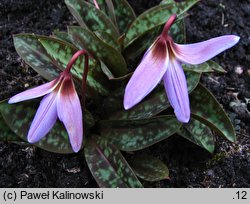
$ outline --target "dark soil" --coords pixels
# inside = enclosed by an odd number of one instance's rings
[[[215,154],[211,155],[200,148],[181,138],[174,136],[165,141],[153,146],[147,150],[161,159],[169,166],[171,180],[154,183],[143,183],[147,187],[250,187],[250,160],[249,156],[250,124],[250,77],[250,0],[245,0],[209,0],[202,1],[189,12],[190,16],[186,18],[187,30],[187,42],[194,42],[201,41],[224,34],[235,34],[240,36],[241,40],[238,45],[214,59],[228,72],[224,75],[215,74],[203,76],[202,81],[213,93],[226,110],[235,125],[238,140],[235,145],[220,137],[217,137]],[[23,64],[14,49],[11,35],[23,32],[49,35],[55,29],[65,30],[67,25],[75,23],[62,0],[46,0],[42,1],[30,0],[0,0],[0,101],[32,86],[43,83],[43,79],[30,68]],[[0,142],[0,187],[97,187],[96,183],[92,177],[87,167],[82,154],[62,155],[50,153],[35,147],[28,147],[6,142]],[[128,0],[138,13],[155,5],[160,1],[146,0]]]

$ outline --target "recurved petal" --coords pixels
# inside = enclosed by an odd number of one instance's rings
[[[78,152],[80,149],[82,144],[83,132],[82,111],[79,99],[74,86],[73,81],[70,79],[72,78],[68,78],[63,80],[59,93],[59,97],[57,101],[57,111],[59,119],[62,121],[68,133],[71,145],[74,152]]]
[[[8,102],[9,104],[27,100],[37,98],[45,95],[49,93],[54,90],[57,85],[59,82],[59,78],[56,79],[52,81],[39,86],[25,91],[18,94],[10,98]]]
[[[171,59],[169,63],[169,67],[163,77],[164,84],[165,88],[169,101],[171,105],[174,109],[175,114],[177,118],[180,122],[186,123],[189,121],[190,117],[190,109],[188,91],[186,78],[183,70],[179,62],[175,59]]]
[[[125,90],[124,103],[124,107],[126,110],[129,109],[138,103],[153,90],[162,78],[167,69],[169,60],[168,51],[167,52],[166,42],[162,41],[157,41],[154,45],[154,47],[150,49],[144,57],[132,76],[127,85]]]
[[[33,120],[27,136],[28,142],[32,143],[36,143],[37,142],[49,132],[55,123],[57,119],[56,96],[57,98],[56,92],[52,92],[44,97],[40,103],[40,105]]]
[[[176,56],[179,60],[185,63],[192,64],[199,64],[204,62],[212,58],[225,50],[230,48],[236,44],[239,41],[240,37],[233,35],[226,35],[219,37],[213,38],[209,40],[197,43],[184,45],[173,43],[172,45],[172,49]]]

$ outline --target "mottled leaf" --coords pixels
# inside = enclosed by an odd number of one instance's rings
[[[138,104],[132,108],[128,110],[124,110],[123,105],[123,95],[117,103],[119,103],[119,110],[114,112],[110,111],[111,115],[108,115],[109,119],[140,119],[149,118],[155,115],[156,115],[169,107],[170,107],[164,87],[160,85],[142,101]],[[108,101],[112,100],[112,98],[109,98]],[[114,108],[116,106],[114,106],[110,108]]]
[[[47,37],[45,38],[40,38],[39,41],[42,45],[48,54],[57,66],[58,67],[63,71],[74,54],[74,53],[78,51],[78,49],[73,45],[69,43],[55,38]],[[84,57],[82,56],[78,58],[78,59],[71,69],[72,74],[80,79],[82,78],[82,74],[84,69]]]
[[[186,30],[184,20],[180,20],[176,22],[171,26],[169,35],[172,37],[175,43],[185,43],[186,39]],[[162,32],[162,29],[161,30]]]
[[[118,27],[116,18],[115,13],[114,5],[112,0],[105,0],[107,8],[108,8],[108,15],[114,24],[117,29]]]
[[[166,4],[175,3],[175,0],[163,0],[159,3],[162,4]]]
[[[201,73],[206,72],[214,72],[214,70],[209,65],[207,62],[204,62],[204,63],[196,65],[186,64],[182,64],[182,65],[185,71],[186,70],[193,70],[191,71]]]
[[[51,38],[47,37],[49,38],[45,38],[39,39],[39,40],[50,56],[54,61],[55,64],[63,70],[65,69],[68,63],[72,57],[78,50],[77,48],[69,43],[53,38]],[[95,60],[91,59],[89,59],[89,70],[91,70],[88,74],[87,81],[87,85],[95,91],[105,96],[108,92],[107,86],[107,82],[105,76]],[[82,79],[82,73],[83,75],[85,57],[84,56],[80,56],[72,67],[71,72],[74,76],[80,79]],[[87,90],[89,90],[88,87]]]
[[[84,122],[86,125],[86,129],[89,128],[93,127],[95,124],[95,120],[92,114],[85,108],[83,113],[84,117]]]
[[[120,34],[122,34],[126,32],[128,28],[136,18],[136,16],[132,8],[126,0],[112,0],[112,2],[114,6],[114,12],[116,20],[116,22],[120,31]]]
[[[226,71],[217,63],[211,60],[210,60],[206,62],[208,63],[208,65],[215,71],[223,73],[226,73]]]
[[[133,170],[136,174],[139,177],[144,180],[152,182],[157,181],[163,180],[165,179],[169,179],[169,172],[168,168],[162,161],[157,158],[147,154],[141,154],[137,155],[133,155],[133,158],[130,164]]]
[[[102,62],[100,62],[100,65],[103,72],[108,78],[109,80],[114,81],[121,81],[127,79],[132,76],[132,73],[129,73],[120,77],[115,77],[105,64]]]
[[[165,25],[162,25],[147,31],[148,32],[143,33],[141,36],[128,46],[127,46],[123,52],[124,57],[125,55],[126,60],[132,60],[141,54],[149,48],[153,43],[156,39],[161,33],[164,26]],[[173,24],[170,30],[170,34],[176,43],[184,43],[186,38],[185,25],[183,20],[180,20]]]
[[[114,120],[100,121],[100,127],[101,137],[107,138],[109,142],[116,145],[120,150],[129,151],[134,151],[143,149],[156,143],[169,137],[175,133],[181,127],[181,123],[177,121],[175,116],[161,116],[156,118],[137,120]]]
[[[153,92],[142,101],[134,107],[129,110],[125,111],[126,110],[115,112],[110,115],[110,119],[139,119],[148,118],[154,116],[170,107],[164,87],[160,84]],[[191,93],[199,83],[201,75],[198,73],[190,71],[185,71],[187,79],[189,93]],[[119,102],[122,110],[123,108],[123,103],[122,105],[123,97],[123,93]],[[112,98],[111,98],[107,100],[112,100]]]
[[[196,3],[199,1],[197,0],[190,0],[190,1],[178,3],[179,4],[167,4],[159,5],[148,10],[139,16],[132,24],[128,30],[126,37],[124,41],[124,46],[127,47],[142,35],[149,30],[156,28],[160,26],[164,25],[169,18],[174,13],[178,15],[178,20],[180,20],[183,18],[183,14],[188,10]]]
[[[212,133],[210,129],[207,126],[195,119],[191,118],[191,119],[188,124],[183,124],[183,125],[179,131],[177,133],[181,136],[194,143],[195,144],[200,146],[205,149],[211,153],[213,153],[215,147],[213,134]]]
[[[229,118],[221,106],[210,92],[210,91],[200,84],[199,84],[193,92],[190,97],[191,108],[192,116],[193,117],[203,123],[210,127],[211,129],[215,131],[220,135],[226,137],[229,141],[234,142],[236,141],[236,137],[234,129],[232,124]]]
[[[38,102],[32,101],[25,102],[16,104],[8,105],[10,104],[4,103],[0,104],[0,110],[3,117],[6,123],[12,131],[18,135],[22,139],[27,142],[27,134],[32,121],[39,104]],[[62,153],[71,153],[73,152],[71,148],[66,130],[60,122],[57,122],[48,135],[47,135],[37,143],[35,145],[41,148],[51,152]]]
[[[0,141],[11,142],[18,141],[16,142],[22,141],[15,133],[11,131],[7,124],[5,122],[0,112]]]
[[[106,15],[110,17],[112,20],[115,26],[119,28],[120,34],[126,33],[125,32],[130,24],[135,20],[136,16],[133,10],[129,4],[126,0],[97,0],[97,2],[101,10],[106,13]]]
[[[118,51],[121,52],[121,47],[118,42],[113,36],[109,34],[104,31],[96,31],[93,33],[95,33],[98,38],[99,38],[104,42],[114,48]]]
[[[0,112],[9,128],[24,141],[27,141],[27,134],[32,121],[37,110],[39,106],[39,100],[31,100],[33,101],[28,101],[15,104],[9,104],[6,102],[0,103]],[[69,142],[68,135],[62,123],[58,120],[50,132],[42,139],[34,145],[51,152],[62,153],[73,153]],[[95,121],[94,122],[93,117],[89,111],[85,109],[84,112],[84,122],[86,130],[93,126]]]
[[[57,31],[53,31],[53,33],[52,37],[57,38],[61,40],[65,41],[69,43],[72,43],[72,41],[69,34],[66,32],[59,31],[55,30]]]
[[[69,28],[69,32],[72,36],[72,38],[77,46],[82,49],[84,48],[89,52],[96,58],[103,62],[110,70],[116,77],[120,77],[126,74],[127,72],[127,68],[126,63],[121,53],[109,45],[98,38],[95,34],[84,28],[73,26]]]
[[[192,70],[192,71],[201,73],[204,72],[213,72],[215,71],[223,73],[227,72],[220,66],[220,65],[215,62],[211,60],[208,61],[201,64],[196,65],[184,64],[182,65],[185,70]]]
[[[45,36],[36,35],[30,34],[17,34],[19,35],[14,35],[14,45],[19,56],[30,66],[38,73],[43,77],[49,81],[57,77],[60,72],[57,66],[53,64],[52,60],[51,59],[41,44],[38,40],[40,38],[44,38]]]
[[[65,0],[65,2],[67,6],[72,14],[76,19],[81,26],[89,29],[92,31],[102,30],[112,35],[117,38],[119,37],[119,34],[117,29],[112,22],[105,14],[104,12],[95,8],[95,6],[89,3],[84,0]]]
[[[143,187],[130,167],[118,149],[112,144],[108,142],[101,138],[97,139],[97,140],[92,139],[88,139],[86,144],[84,150],[85,157],[89,168],[92,174],[100,187],[105,188],[135,188],[135,187],[139,188]]]
[[[190,7],[190,3],[191,4],[195,4],[199,2],[201,0],[198,0],[194,3],[193,2],[193,0],[183,0],[185,1],[181,0],[162,0],[162,2],[160,2],[160,5],[167,4],[176,4],[173,6],[178,7],[178,9],[184,10],[185,9],[188,7]]]
[[[158,36],[160,35],[161,31],[161,27],[157,28],[155,28],[146,32],[142,35],[136,40],[128,46],[123,50],[123,55],[127,61],[131,60],[131,61],[135,60],[135,58],[139,56],[151,46],[157,37]]]
[[[124,110],[123,105],[124,88],[126,84],[123,83],[125,82],[118,82],[120,83],[117,89],[113,90],[109,97],[104,98],[103,103],[103,115],[102,119],[106,119],[104,120],[111,119],[121,119],[123,119],[118,117],[116,118],[115,117],[113,118],[111,116],[112,114]]]
[[[189,94],[190,93],[195,89],[199,82],[201,77],[201,74],[199,73],[192,72],[191,70],[189,71],[185,71],[185,75],[187,80],[188,90]]]
[[[106,0],[96,0],[97,3],[101,11],[105,13],[108,18],[109,16],[109,10],[106,3]],[[95,6],[95,5],[93,0],[92,0],[88,2],[93,3],[91,4]]]

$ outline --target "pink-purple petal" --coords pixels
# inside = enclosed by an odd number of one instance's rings
[[[176,59],[171,59],[169,63],[169,66],[163,78],[165,88],[169,101],[171,105],[174,109],[175,114],[177,118],[180,122],[186,123],[189,121],[190,117],[190,109],[188,91],[186,78],[183,69],[180,64]]]
[[[230,48],[236,44],[239,41],[240,37],[233,35],[226,35],[219,37],[213,38],[209,40],[197,43],[191,44],[185,44],[185,45],[173,43],[172,45],[172,49],[175,54],[175,55],[181,62],[189,64],[199,64],[204,62],[212,58],[225,50]]]
[[[56,79],[52,81],[39,86],[25,91],[18,94],[10,98],[8,102],[9,104],[16,103],[22,101],[28,100],[40,97],[45,95],[53,91],[57,85],[59,81],[58,77],[57,79]]]
[[[156,44],[159,40],[161,38],[158,37],[153,43],[146,51],[143,56],[142,60],[146,57],[149,52],[152,51],[152,50]]]
[[[74,87],[73,81],[70,79],[65,79],[62,83],[61,88],[60,86],[59,97],[57,103],[57,111],[59,119],[62,121],[68,133],[71,145],[74,152],[78,152],[80,149],[82,145],[83,132],[82,111],[80,103],[80,101]]]
[[[27,138],[29,143],[35,143],[37,142],[49,132],[55,123],[57,119],[57,115],[56,100],[57,97],[56,92],[52,92],[44,97],[40,103],[40,105],[33,120],[29,130]]]
[[[152,91],[157,85],[161,80],[168,67],[168,63],[169,59],[166,44],[162,43],[164,44],[155,43],[154,47],[150,49],[144,57],[132,76],[126,87],[125,91],[124,102],[124,107],[126,110],[129,109],[138,103]]]

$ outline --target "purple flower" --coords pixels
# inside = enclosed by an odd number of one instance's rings
[[[63,71],[58,78],[52,81],[35,88],[25,91],[14,96],[10,98],[9,103],[15,103],[39,97],[44,96],[37,111],[30,128],[28,134],[27,138],[28,142],[32,143],[36,143],[48,133],[54,125],[58,117],[62,121],[68,133],[71,145],[74,152],[78,152],[80,150],[82,143],[83,132],[82,117],[82,112],[80,102],[73,83],[72,77],[68,70]]]
[[[170,103],[174,110],[176,117],[180,122],[187,123],[190,119],[190,109],[188,92],[186,79],[181,63],[190,64],[200,64],[210,59],[225,50],[235,45],[240,40],[239,36],[229,35],[218,37],[199,43],[182,45],[174,43],[173,39],[168,34],[169,29],[176,19],[176,15],[172,15],[167,22],[162,33],[155,41],[145,54],[141,62],[135,71],[127,85],[125,90],[124,103],[124,107],[126,110],[131,108],[138,103],[152,91],[163,78],[163,80],[165,89]]]

